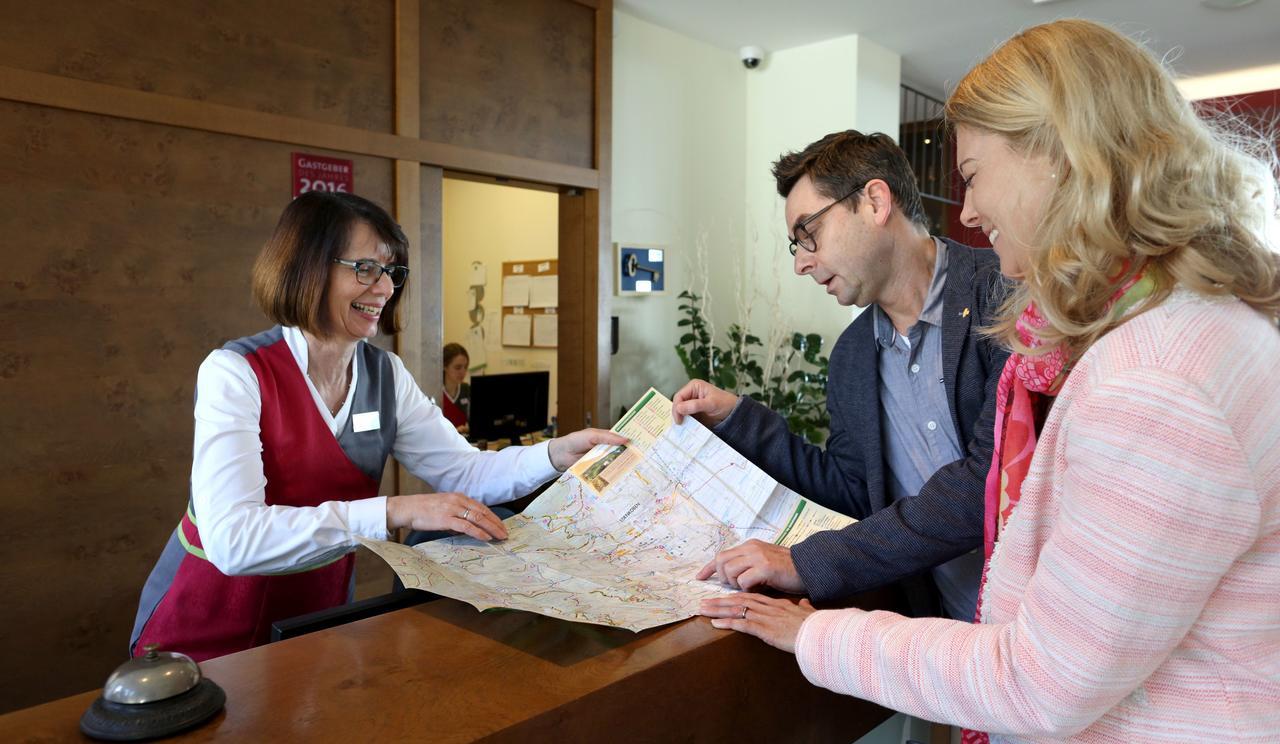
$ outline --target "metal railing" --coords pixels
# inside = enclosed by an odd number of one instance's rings
[[[901,85],[899,144],[906,153],[915,174],[922,198],[926,201],[926,208],[929,201],[952,206],[958,205],[959,186],[954,164],[954,149],[943,122],[942,114],[943,102],[909,86]]]

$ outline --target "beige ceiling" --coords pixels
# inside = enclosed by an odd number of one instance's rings
[[[617,0],[619,10],[729,51],[750,44],[774,51],[857,33],[901,54],[903,81],[940,96],[998,43],[1022,28],[1064,17],[1081,17],[1106,22],[1145,41],[1168,60],[1177,75],[1195,76],[1280,63],[1280,0],[1260,0],[1243,8],[1227,11],[1205,8],[1199,0],[1059,0],[1038,4],[1026,0],[827,0]]]

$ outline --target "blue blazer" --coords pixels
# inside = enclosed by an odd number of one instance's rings
[[[992,455],[996,385],[1009,352],[976,332],[993,317],[1007,290],[995,253],[942,239],[948,251],[948,268],[944,292],[942,351],[945,387],[953,425],[968,455],[936,471],[916,496],[889,504],[880,420],[879,367],[872,312],[864,312],[842,333],[830,355],[827,406],[831,431],[824,450],[789,432],[784,418],[745,396],[731,416],[714,429],[720,438],[782,483],[815,502],[861,520],[841,530],[819,533],[792,547],[792,558],[813,602],[834,604],[862,591],[901,581],[913,615],[931,615],[939,613],[939,596],[927,570],[982,545],[985,482]]]

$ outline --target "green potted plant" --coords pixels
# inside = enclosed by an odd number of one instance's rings
[[[703,379],[720,388],[741,395],[747,395],[785,417],[792,432],[815,444],[824,443],[830,421],[825,406],[829,359],[822,354],[823,340],[819,334],[775,333],[769,345],[736,323],[728,327],[728,344],[721,346],[715,343],[713,328],[703,314],[700,296],[687,291],[681,291],[679,308],[684,316],[676,324],[684,330],[675,349],[689,377]]]

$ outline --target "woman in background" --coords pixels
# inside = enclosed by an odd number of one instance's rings
[[[273,621],[340,605],[350,598],[357,538],[387,539],[401,528],[462,533],[484,541],[506,538],[506,528],[487,506],[520,498],[568,467],[595,444],[626,441],[611,432],[588,429],[532,446],[485,453],[470,446],[420,389],[397,356],[366,342],[380,332],[397,333],[396,309],[407,279],[407,241],[399,226],[379,206],[352,194],[312,191],[291,201],[253,267],[252,293],[265,314],[279,325],[267,331],[230,342],[207,357],[198,370],[191,490],[186,511],[144,587],[130,645],[134,654],[150,643],[203,660],[265,643]],[[389,456],[439,492],[378,496],[382,472]]]
[[[448,343],[443,348],[443,383],[442,410],[444,415],[455,427],[460,434],[469,434],[470,387],[465,381],[469,368],[469,356],[466,349],[458,343]]]
[[[1088,21],[1067,20],[1032,28],[1010,39],[962,80],[945,107],[956,132],[958,168],[967,185],[962,221],[987,233],[1005,274],[1022,282],[991,331],[1014,349],[998,387],[995,454],[987,489],[986,568],[977,624],[856,610],[814,612],[808,605],[744,594],[703,603],[717,626],[743,630],[796,653],[803,671],[813,683],[931,720],[960,724],[1002,741],[1185,742],[1276,741],[1280,731],[1280,351],[1275,178],[1263,164],[1219,140],[1148,51],[1118,33]]]

